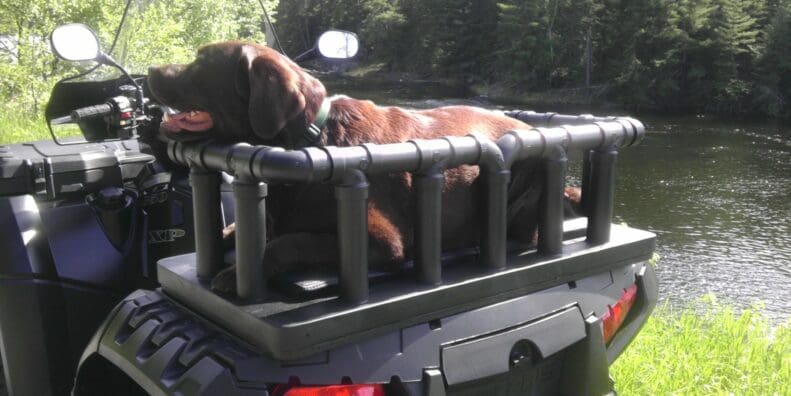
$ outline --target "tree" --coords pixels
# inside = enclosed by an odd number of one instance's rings
[[[500,74],[506,75],[508,79],[530,89],[547,87],[553,61],[551,39],[547,33],[551,32],[550,25],[551,15],[548,9],[549,2],[545,1],[526,2],[514,0],[498,2],[498,25],[497,29],[498,43],[498,49],[496,54],[497,64],[496,68]]]
[[[378,58],[387,63],[394,64],[408,55],[410,45],[409,41],[405,40],[407,19],[395,3],[387,0],[374,0],[366,3],[365,8],[366,13],[359,30],[369,52],[377,55]]]
[[[762,111],[774,116],[791,117],[791,56],[791,40],[791,1],[785,0],[777,6],[776,11],[767,29],[765,50],[759,60],[760,84],[757,89],[755,101]]]
[[[707,106],[721,112],[742,112],[744,108],[744,103],[753,87],[748,79],[753,60],[757,54],[757,40],[759,33],[756,27],[756,19],[747,12],[747,2],[743,0],[721,0],[712,15],[712,22],[715,34],[714,45],[716,55],[712,64],[715,74],[714,103]]]
[[[91,3],[85,2],[74,4],[51,3],[47,1],[5,0],[0,5],[0,34],[16,42],[16,48],[4,48],[7,61],[0,61],[0,98],[5,102],[4,111],[15,112],[37,113],[46,98],[45,94],[54,78],[61,75],[72,68],[59,63],[49,51],[48,35],[55,26],[69,21],[80,20],[89,25],[103,25],[108,22],[107,15],[111,6],[115,5],[112,0]]]
[[[18,42],[16,48],[0,46],[0,94],[0,98],[5,102],[4,111],[33,116],[39,114],[42,104],[46,102],[50,88],[59,79],[90,67],[90,63],[78,64],[60,61],[49,51],[48,35],[56,26],[71,22],[80,22],[92,27],[96,31],[105,51],[110,51],[117,26],[121,20],[123,7],[127,1],[114,0],[54,2],[39,0],[4,0],[0,5],[0,36]],[[256,1],[210,0],[203,1],[193,0],[175,3],[159,0],[131,1],[130,12],[123,31],[112,53],[115,59],[134,72],[144,73],[149,65],[159,63],[186,62],[193,58],[197,47],[212,41],[235,38],[259,41],[263,39],[260,4]],[[276,2],[266,0],[271,10]],[[110,67],[102,71],[113,72]]]

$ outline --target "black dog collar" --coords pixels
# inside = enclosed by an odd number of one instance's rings
[[[314,121],[307,126],[302,136],[303,140],[308,143],[303,146],[313,146],[320,138],[328,117],[331,106],[331,101],[325,98],[321,105]]]

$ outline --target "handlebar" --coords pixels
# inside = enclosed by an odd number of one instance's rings
[[[113,107],[109,104],[105,103],[105,104],[94,105],[73,110],[70,114],[71,119],[73,122],[77,122],[88,119],[100,117],[111,114],[113,111]]]
[[[130,86],[122,86],[117,88],[120,94],[107,99],[104,103],[92,105],[71,110],[69,114],[64,116],[50,119],[48,125],[53,125],[77,123],[87,141],[101,141],[113,139],[130,139],[138,136],[138,128],[148,126],[152,118],[147,113],[148,99],[139,95],[139,91]]]

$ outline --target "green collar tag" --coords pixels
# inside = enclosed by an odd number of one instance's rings
[[[308,144],[311,145],[318,141],[321,135],[321,132],[325,124],[328,117],[331,106],[331,101],[324,99],[316,115],[315,119],[306,129],[304,135],[304,139],[307,140]]]

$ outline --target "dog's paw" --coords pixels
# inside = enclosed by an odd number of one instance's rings
[[[222,233],[223,240],[224,239],[233,239],[235,236],[235,227],[236,229],[235,222],[223,228]]]
[[[235,223],[232,223],[226,227],[222,231],[222,242],[223,246],[226,250],[231,249],[235,246]]]
[[[236,270],[235,266],[231,266],[224,269],[214,276],[210,283],[211,290],[218,294],[231,295],[235,295],[237,291],[236,286]]]

